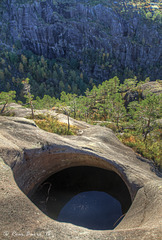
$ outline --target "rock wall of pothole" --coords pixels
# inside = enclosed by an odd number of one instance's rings
[[[134,154],[132,150],[120,143],[111,130],[97,126],[82,125],[83,131],[82,136],[63,137],[53,134],[45,132],[36,127],[33,122],[22,118],[14,118],[0,117],[0,182],[1,186],[0,191],[0,214],[1,222],[0,239],[33,239],[40,239],[44,240],[49,239],[65,240],[74,239],[106,239],[111,240],[115,239],[134,240],[148,239],[146,240],[160,239],[162,234],[161,224],[162,214],[162,191],[160,174],[149,161]],[[108,182],[107,187],[111,185],[110,183],[111,179],[123,179],[113,181],[121,189],[126,189],[127,195],[118,196],[113,190],[110,195],[115,198],[121,203],[122,209],[122,214],[126,212],[125,216],[115,229],[111,230],[91,230],[85,227],[80,227],[73,224],[66,223],[55,220],[43,213],[30,199],[42,185],[47,186],[47,192],[55,192],[55,188],[49,190],[49,186],[44,183],[54,178],[54,182],[58,183],[57,187],[68,187],[64,177],[64,173],[66,177],[73,168],[78,169],[78,175],[73,172],[71,174],[77,183],[83,185],[77,179],[82,169],[88,169],[87,174],[83,179],[84,181],[86,177],[90,187],[93,183],[87,179],[89,175],[93,176],[94,181],[101,178],[88,170],[94,168],[98,171],[107,171],[109,177],[101,184],[102,188],[97,188],[98,181],[94,185],[96,188],[82,188],[82,193],[90,189],[93,192],[101,192],[106,193],[106,182]],[[125,208],[127,199],[129,199],[128,204],[131,207]],[[77,186],[71,179],[72,188]],[[125,199],[120,196],[127,196]]]

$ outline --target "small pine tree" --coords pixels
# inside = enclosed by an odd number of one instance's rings
[[[136,119],[136,128],[138,132],[143,134],[143,140],[146,141],[148,135],[155,127],[157,118],[161,116],[161,110],[160,112],[161,106],[161,95],[152,94],[148,94],[144,100],[139,103],[136,102],[136,104],[132,103],[128,107],[132,109],[132,115],[134,119],[135,121]],[[135,107],[133,112],[132,104],[134,104]]]
[[[24,94],[25,92],[24,96],[26,99],[26,104],[29,104],[31,109],[32,115],[33,120],[34,118],[34,111],[33,100],[34,96],[31,94],[30,89],[30,84],[29,83],[30,79],[28,78],[26,78],[23,82],[22,80],[22,84],[24,84]]]
[[[115,120],[117,128],[119,129],[119,121],[123,118],[124,118],[126,114],[126,110],[124,106],[124,101],[122,99],[121,94],[118,93],[114,94],[114,96],[112,101],[112,103],[110,99],[111,110],[112,109],[111,115],[112,113],[112,118]]]
[[[8,104],[12,102],[14,102],[14,100],[16,96],[16,92],[14,91],[11,91],[7,92],[1,92],[0,95],[0,103],[4,105],[3,106],[1,110],[1,113],[4,113],[5,109],[7,105]]]

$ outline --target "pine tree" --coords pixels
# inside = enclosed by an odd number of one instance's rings
[[[34,118],[34,110],[33,101],[34,95],[31,94],[30,89],[30,84],[29,83],[30,79],[28,78],[27,78],[22,82],[24,85],[24,91],[25,95],[24,96],[26,99],[26,104],[29,104],[31,109],[32,115],[33,120]]]
[[[14,101],[14,100],[16,96],[16,92],[14,91],[10,91],[8,92],[1,92],[0,95],[0,103],[4,105],[3,106],[1,110],[1,113],[4,113],[5,110],[7,105],[8,104]]]
[[[120,93],[115,93],[117,94],[114,94],[113,99],[110,101],[109,106],[110,110],[111,108],[112,119],[114,119],[116,123],[118,130],[119,128],[119,123],[121,119],[125,117],[126,113],[126,108],[125,110],[124,102],[122,98]]]
[[[136,128],[138,132],[143,134],[143,140],[146,141],[148,134],[152,131],[153,131],[156,126],[156,121],[158,117],[162,116],[162,107],[161,100],[162,95],[151,94],[149,93],[144,100],[139,103],[131,103],[129,104],[129,108],[135,107],[134,108],[135,111],[132,110],[132,114],[133,118],[136,122]]]

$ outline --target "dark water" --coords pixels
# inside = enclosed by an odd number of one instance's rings
[[[57,219],[58,221],[71,223],[77,225],[85,227],[90,229],[101,230],[112,229],[117,225],[114,225],[116,222],[122,215],[121,205],[119,201],[114,198],[110,195],[104,192],[94,191],[86,191],[88,192],[83,192],[78,194],[75,196],[68,202],[65,205],[61,210]]]
[[[65,169],[52,175],[43,182],[36,190],[31,199],[36,206],[48,216],[52,219],[62,222],[65,222],[91,229],[98,230],[103,230],[114,229],[119,222],[118,219],[121,220],[121,216],[126,213],[131,205],[131,198],[127,187],[119,175],[112,171],[107,170],[94,167],[83,166],[79,167],[73,167]]]

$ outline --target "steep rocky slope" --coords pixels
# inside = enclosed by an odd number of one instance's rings
[[[109,77],[110,72],[123,69],[128,68],[136,72],[140,69],[140,71],[145,69],[148,75],[158,78],[160,77],[160,71],[161,41],[160,28],[159,24],[146,20],[136,11],[129,9],[125,12],[121,12],[119,8],[111,1],[106,5],[101,1],[78,1],[61,1],[59,0],[55,1],[51,0],[41,1],[29,1],[7,0],[1,7],[1,42],[7,42],[11,47],[13,43],[19,43],[24,49],[28,49],[37,54],[50,58],[73,58],[84,62],[80,67],[92,77],[105,79]],[[99,68],[97,63],[96,56],[99,52],[103,53],[102,57],[107,58],[107,62],[104,64],[103,69]],[[93,64],[88,63],[93,62]]]

